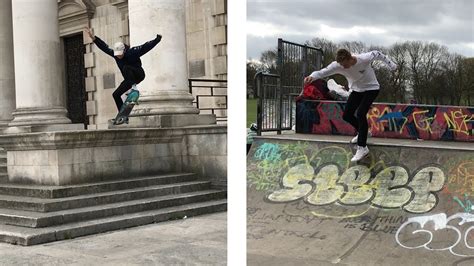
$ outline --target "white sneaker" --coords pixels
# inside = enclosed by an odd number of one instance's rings
[[[364,158],[364,157],[368,155],[369,151],[368,147],[367,146],[363,147],[359,146],[357,148],[356,154],[352,157],[351,162],[355,162],[359,161]]]
[[[352,144],[356,144],[358,140],[358,135],[357,135],[349,142]],[[367,137],[371,137],[372,135],[371,131],[368,131]]]

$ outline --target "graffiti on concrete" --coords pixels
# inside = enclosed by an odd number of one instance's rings
[[[380,232],[390,234],[395,234],[398,229],[400,225],[407,221],[406,217],[400,215],[396,216],[388,215],[377,216],[365,215],[361,215],[363,216],[348,218],[344,218],[339,221],[340,224],[344,224],[344,228],[357,228],[363,231]]]
[[[400,166],[390,166],[376,174],[375,178],[371,179],[371,172],[369,168],[363,165],[357,165],[349,168],[340,175],[338,166],[334,164],[327,164],[320,168],[316,175],[312,166],[307,164],[299,164],[290,168],[282,180],[281,188],[268,195],[267,199],[272,202],[287,202],[302,199],[307,203],[313,205],[324,205],[338,203],[345,205],[358,205],[368,203],[375,207],[384,208],[403,208],[406,212],[417,213],[424,213],[433,209],[437,204],[438,198],[434,193],[442,189],[446,178],[442,170],[434,166],[428,166],[417,171],[411,179],[407,170]]]
[[[435,250],[439,251],[448,250],[454,255],[463,257],[470,256],[474,256],[474,246],[469,244],[469,235],[474,228],[474,224],[468,227],[469,223],[474,223],[474,215],[467,213],[458,213],[447,217],[446,213],[440,213],[438,214],[414,217],[409,218],[406,222],[402,224],[396,233],[396,240],[399,245],[405,248],[410,249],[424,248],[428,250]],[[468,251],[473,250],[473,254],[468,254],[460,252],[461,248]],[[443,241],[437,241],[435,246],[435,240],[440,239]],[[439,246],[440,242],[444,244],[443,246]],[[412,243],[417,242],[421,239],[421,243]],[[413,235],[419,236],[415,239]]]
[[[465,213],[469,213],[473,211],[474,209],[474,207],[470,199],[468,199],[468,195],[466,193],[463,200],[460,199],[456,196],[453,197],[453,200],[458,203],[460,207],[464,210]]]
[[[270,161],[275,161],[280,159],[279,146],[278,144],[268,143],[263,143],[259,148],[255,154],[255,158],[260,159],[264,159]]]
[[[267,212],[261,208],[247,207],[247,219],[251,220],[254,223],[262,223],[279,222],[296,223],[300,223],[304,222],[305,224],[316,223],[320,224],[323,220],[313,215],[307,214],[301,215],[303,214],[294,214],[286,213],[285,210],[280,214],[276,214],[272,212]]]
[[[438,140],[474,141],[474,108],[470,107],[438,106],[374,103],[368,113],[367,118],[369,123],[369,127],[374,137],[406,138],[413,139]],[[298,133],[328,134],[339,135],[355,135],[355,129],[341,118],[345,106],[345,102],[322,101],[301,101],[297,105],[296,129]]]
[[[311,206],[341,206],[345,209],[360,205],[367,206],[367,208],[354,208],[351,214],[335,208],[330,213],[317,210],[310,210],[315,216],[334,218],[354,217],[362,215],[371,208],[390,209],[400,209],[410,213],[427,213],[437,206],[439,200],[437,193],[443,189],[447,178],[440,165],[428,164],[411,171],[405,166],[395,160],[398,156],[389,149],[380,150],[372,153],[364,164],[350,165],[351,149],[336,145],[317,145],[306,142],[272,143],[257,142],[253,153],[250,154],[252,162],[249,166],[249,187],[253,187],[259,191],[266,191],[265,201],[272,203],[286,203],[300,200]],[[332,215],[335,213],[344,213],[344,216]]]
[[[474,194],[474,155],[470,157],[464,158],[458,163],[453,163],[448,165],[450,170],[448,173],[449,178],[446,186],[443,192],[459,196],[468,195]]]
[[[270,223],[279,222],[296,223],[305,222],[306,224],[311,223],[321,224],[322,220],[317,218],[317,217],[305,215],[290,215],[282,213],[278,214],[266,211],[260,208],[247,208],[247,218],[252,222],[247,224],[247,239],[260,239],[276,237],[290,237],[302,239],[319,240],[325,240],[328,236],[319,230],[316,229],[311,231],[295,228],[290,229],[272,228],[266,227]]]

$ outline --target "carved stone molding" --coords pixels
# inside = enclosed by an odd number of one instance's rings
[[[95,11],[95,5],[89,0],[58,0],[58,7],[59,11],[58,13],[60,33],[61,37],[82,31],[84,27],[89,26],[89,21],[92,17]]]

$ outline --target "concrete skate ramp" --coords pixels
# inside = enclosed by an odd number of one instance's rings
[[[294,135],[256,138],[247,159],[248,194],[247,211],[248,265],[425,265],[474,265],[474,207],[471,203],[474,199],[474,143],[468,143],[377,139],[369,139],[370,155],[359,163],[349,163],[355,148],[348,143],[350,137],[302,135]]]

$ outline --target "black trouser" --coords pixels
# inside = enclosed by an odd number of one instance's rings
[[[352,91],[347,101],[346,107],[343,115],[343,119],[352,125],[358,132],[358,136],[357,145],[364,147],[366,146],[368,130],[367,114],[369,110],[371,105],[377,96],[380,90],[370,90],[368,91],[360,92]],[[357,117],[353,116],[357,108]]]
[[[133,84],[139,84],[145,78],[145,74],[143,68],[139,67],[135,67],[127,65],[125,65],[122,70],[122,75],[124,76],[124,80],[113,93],[113,97],[115,101],[118,111],[120,111],[120,109],[123,104],[123,102],[121,96],[130,89]]]

